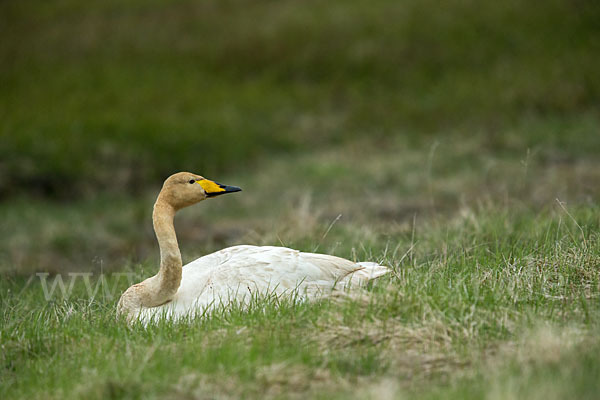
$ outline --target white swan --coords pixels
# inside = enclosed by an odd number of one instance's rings
[[[329,255],[306,253],[283,247],[241,245],[227,248],[200,258],[182,267],[182,261],[172,220],[177,210],[217,195],[240,191],[239,187],[222,185],[188,172],[181,172],[171,176],[166,180],[154,206],[153,223],[160,249],[161,262],[158,274],[128,288],[120,298],[117,309],[119,314],[124,314],[129,322],[138,319],[147,322],[163,317],[174,318],[201,315],[215,307],[234,303],[247,304],[253,296],[267,294],[299,296],[303,299],[315,298],[336,288],[343,288],[353,284],[359,285],[390,272],[389,268],[370,262],[355,262]]]

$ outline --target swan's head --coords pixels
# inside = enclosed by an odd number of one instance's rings
[[[172,206],[177,209],[189,206],[199,202],[207,198],[214,197],[223,194],[241,191],[240,187],[223,185],[207,179],[199,175],[187,172],[181,172],[170,176],[164,183],[160,196]]]

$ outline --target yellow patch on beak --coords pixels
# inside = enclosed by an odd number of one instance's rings
[[[226,190],[223,186],[207,179],[206,179],[196,181],[196,182],[201,185],[204,190],[207,194],[213,194],[225,192]]]

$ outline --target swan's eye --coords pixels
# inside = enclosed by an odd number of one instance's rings
[[[191,184],[195,183],[195,181],[196,180],[192,179],[191,180],[190,179],[188,183]]]

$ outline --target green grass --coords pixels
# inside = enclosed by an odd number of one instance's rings
[[[417,225],[414,235],[399,234],[392,237],[396,250],[356,251],[360,259],[373,257],[393,267],[395,274],[372,285],[367,291],[308,304],[276,303],[271,299],[258,300],[248,311],[236,309],[217,312],[207,319],[177,324],[166,322],[146,328],[127,325],[115,317],[115,299],[89,298],[81,281],[68,301],[58,296],[46,303],[38,278],[25,285],[23,277],[2,280],[2,398],[43,397],[103,398],[192,397],[210,398],[253,397],[376,398],[380,390],[422,398],[540,397],[567,398],[576,393],[578,398],[593,398],[598,391],[600,291],[600,247],[598,209],[572,209],[567,217],[561,209],[548,210],[540,214],[499,212],[483,208],[470,215]],[[119,280],[119,289],[125,289],[126,283]],[[353,256],[349,248],[341,252]]]
[[[243,193],[208,201],[181,212],[175,221],[185,261],[234,243],[283,244],[307,251],[317,250],[358,260],[376,260],[393,267],[395,273],[360,292],[305,305],[262,299],[246,311],[235,308],[218,311],[208,319],[176,324],[164,322],[152,327],[128,326],[114,316],[117,297],[129,284],[111,273],[130,272],[135,282],[155,273],[158,256],[149,218],[155,191],[136,198],[106,196],[64,204],[29,200],[4,204],[0,209],[4,224],[0,234],[7,251],[2,263],[0,335],[2,398],[40,397],[49,398],[182,398],[380,398],[384,396],[420,398],[480,398],[543,397],[553,399],[594,398],[598,390],[600,307],[600,213],[598,208],[597,161],[585,158],[554,164],[546,162],[547,146],[516,154],[489,153],[476,137],[459,142],[440,142],[434,147],[410,147],[401,142],[385,149],[360,143],[318,153],[276,158],[262,164],[261,169],[233,175],[222,181],[243,186]],[[68,272],[85,271],[92,273],[92,286],[103,271],[113,298],[102,290],[92,299],[80,277],[71,296],[64,299],[58,292],[49,303],[45,298],[37,271],[60,273],[68,284]]]

